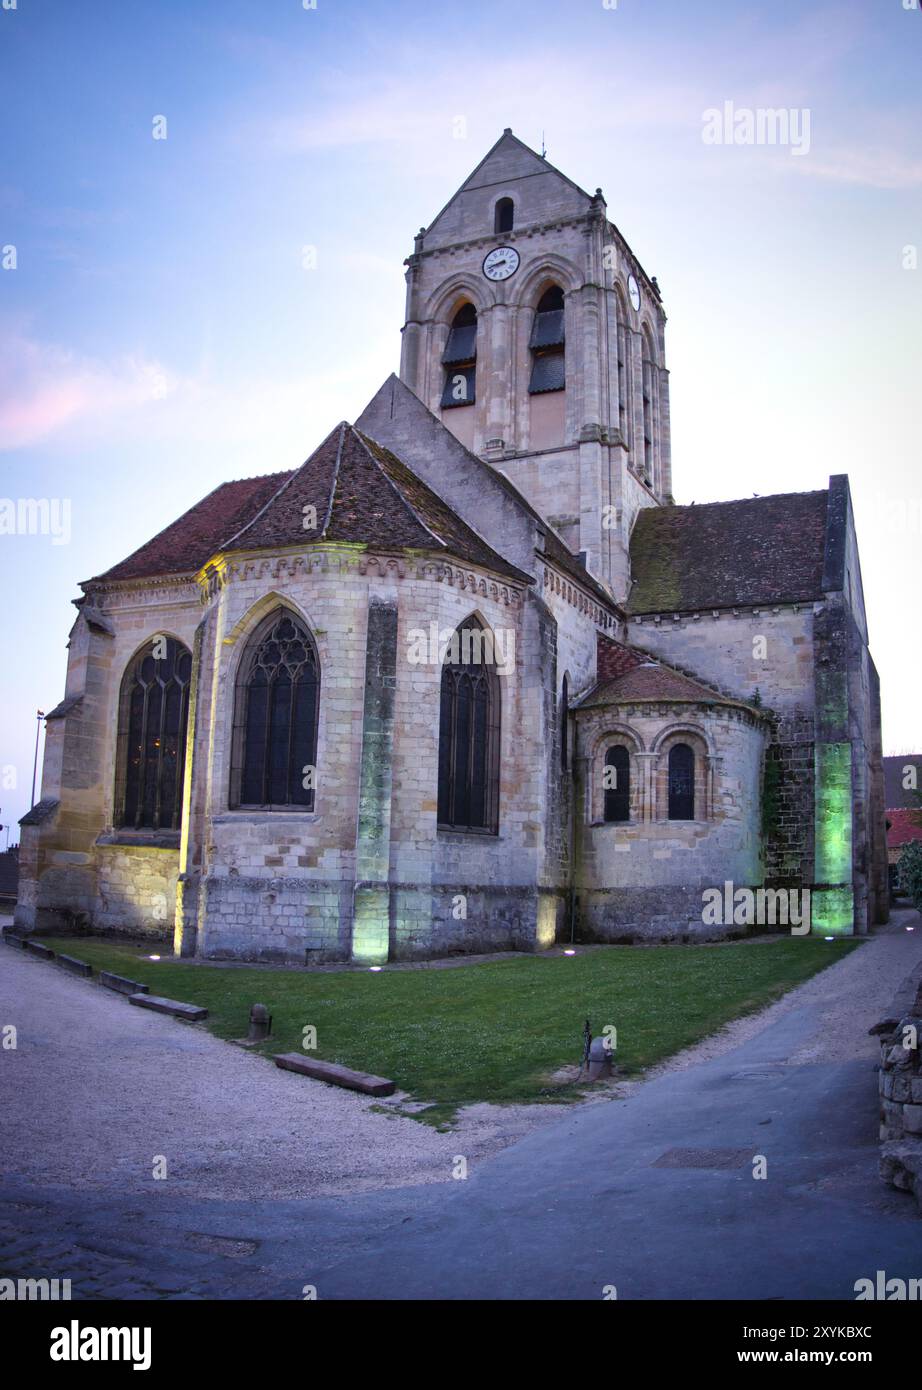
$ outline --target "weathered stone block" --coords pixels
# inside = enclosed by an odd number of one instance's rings
[[[370,1074],[359,1072],[337,1064],[307,1057],[297,1053],[275,1055],[276,1067],[297,1072],[315,1079],[377,1097],[387,1096],[394,1093],[396,1086],[393,1081]]]
[[[145,984],[122,977],[111,972],[101,971],[97,981],[105,987],[127,995],[136,994],[149,994],[149,987]]]
[[[158,996],[139,994],[129,995],[129,1002],[133,1005],[175,1017],[184,1021],[195,1022],[205,1019],[208,1015],[208,1009]]]
[[[92,966],[88,963],[73,957],[59,953],[56,958],[57,963],[72,973],[85,977],[90,977],[93,973]]]

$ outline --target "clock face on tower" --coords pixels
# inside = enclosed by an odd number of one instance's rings
[[[491,251],[485,258],[482,265],[483,274],[489,281],[502,281],[511,277],[518,268],[520,261],[519,253],[513,247],[501,246]]]
[[[634,276],[629,274],[627,284],[630,302],[635,312],[639,310],[641,302],[641,296],[639,286]]]

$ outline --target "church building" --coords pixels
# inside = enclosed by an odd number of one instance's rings
[[[808,893],[814,934],[860,934],[887,917],[887,874],[879,685],[869,646],[852,503],[845,475],[816,491],[687,506],[673,500],[665,314],[660,290],[609,217],[602,191],[585,192],[507,130],[415,243],[409,259],[399,376],[390,376],[353,422],[338,425],[299,468],[224,483],[126,559],[80,586],[63,701],[48,715],[42,798],[22,822],[18,928],[42,933],[76,926],[169,939],[181,955],[265,961],[366,963],[582,942],[695,941],[748,930],[702,910],[709,889]]]

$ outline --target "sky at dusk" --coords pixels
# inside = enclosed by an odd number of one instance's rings
[[[674,493],[683,504],[825,487],[832,472],[849,474],[856,510],[873,655],[882,674],[885,752],[920,749],[919,591],[922,566],[922,470],[920,464],[922,269],[913,268],[922,247],[922,12],[904,0],[804,2],[645,0],[433,4],[431,0],[316,0],[193,0],[0,0],[0,264],[0,328],[0,497],[54,499],[70,507],[70,537],[0,535],[0,822],[12,825],[30,807],[35,708],[51,709],[63,696],[67,639],[81,582],[113,565],[225,479],[288,469],[303,461],[340,418],[353,419],[399,360],[405,260],[417,229],[430,221],[507,126],[588,191],[603,187],[609,213],[663,293],[671,377]],[[809,111],[809,148],[707,144],[702,113],[725,104]],[[167,139],[153,139],[156,118],[166,118]]]

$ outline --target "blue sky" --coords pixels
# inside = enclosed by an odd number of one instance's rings
[[[857,509],[874,654],[884,681],[884,742],[890,752],[922,745],[919,723],[920,375],[921,270],[904,269],[905,247],[922,248],[922,13],[896,0],[828,4],[646,0],[436,4],[277,0],[80,0],[17,0],[16,10],[0,9],[0,247],[16,246],[16,270],[0,270],[0,496],[70,499],[72,536],[65,546],[46,536],[0,536],[3,617],[0,653],[0,821],[17,818],[29,807],[34,713],[61,698],[77,584],[113,564],[224,479],[296,466],[340,418],[353,418],[398,360],[406,256],[417,228],[431,219],[507,125],[538,149],[544,132],[549,159],[588,190],[602,185],[612,217],[663,290],[672,385],[674,490],[681,503],[825,486],[831,472],[849,473]],[[809,109],[811,146],[802,158],[781,147],[706,146],[701,113],[729,100],[738,106]],[[167,117],[167,139],[152,139],[154,117]],[[316,269],[303,268],[303,247],[316,247]]]

